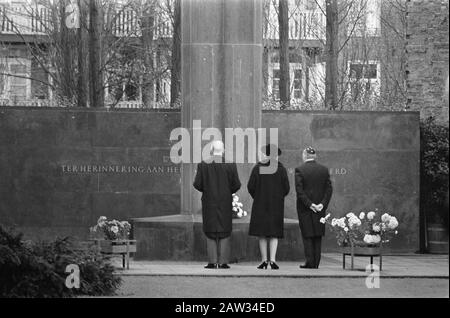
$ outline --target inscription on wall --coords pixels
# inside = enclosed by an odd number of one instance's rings
[[[77,164],[70,165],[61,165],[60,168],[63,173],[125,173],[153,174],[160,174],[169,173],[173,174],[180,173],[180,167],[177,165],[117,165],[88,164],[88,165]]]
[[[338,175],[345,175],[349,174],[349,170],[348,168],[340,167],[332,167],[334,168],[329,168],[329,172],[331,176]],[[295,175],[295,168],[287,168],[289,174]]]

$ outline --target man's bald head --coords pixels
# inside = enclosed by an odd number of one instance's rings
[[[214,140],[211,145],[211,149],[213,153],[213,155],[218,155],[222,156],[224,152],[224,143],[220,140]]]

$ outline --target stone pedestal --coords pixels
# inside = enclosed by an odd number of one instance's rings
[[[141,218],[132,219],[133,229],[133,236],[137,241],[137,251],[135,255],[135,260],[160,260],[183,261],[207,261],[206,239],[202,229],[202,222],[201,215],[174,215],[172,216]],[[230,261],[233,263],[247,261],[260,261],[260,255],[257,238],[248,235],[248,220],[244,219],[235,219],[233,222],[233,229],[231,237],[231,254]],[[293,219],[285,219],[285,238],[280,240],[277,253],[277,260],[282,261],[295,261],[299,262],[304,259],[303,251],[303,247],[297,220]]]
[[[258,0],[184,0],[182,4],[181,27],[182,35],[182,126],[191,129],[191,138],[194,134],[193,127],[193,120],[201,120],[202,130],[209,127],[220,128],[224,137],[223,129],[238,127],[244,128],[253,127],[258,128],[261,124],[262,34],[262,2]],[[200,194],[192,186],[195,175],[196,162],[182,165],[181,204],[181,213],[186,215],[201,213]],[[247,209],[250,209],[250,202],[246,189],[251,164],[239,164],[238,169],[242,184],[242,201]],[[202,146],[210,142],[204,141]]]

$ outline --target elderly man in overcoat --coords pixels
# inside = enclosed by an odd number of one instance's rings
[[[236,192],[240,189],[241,185],[235,163],[226,163],[224,160],[224,146],[222,141],[215,140],[212,144],[212,150],[213,154],[211,158],[198,164],[195,180],[193,185],[195,189],[202,192],[202,206],[203,228],[206,237],[209,262],[204,268],[229,268],[230,240],[232,229],[232,194]]]

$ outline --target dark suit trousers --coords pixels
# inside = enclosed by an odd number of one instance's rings
[[[213,239],[206,237],[207,245],[208,258],[208,262],[214,264],[218,263],[221,264],[228,264],[229,260],[230,248],[230,237],[219,239]]]
[[[306,260],[306,266],[314,268],[318,268],[319,266],[321,255],[321,243],[322,237],[320,236],[316,236],[318,237],[309,237],[307,238],[303,237],[304,249]]]

